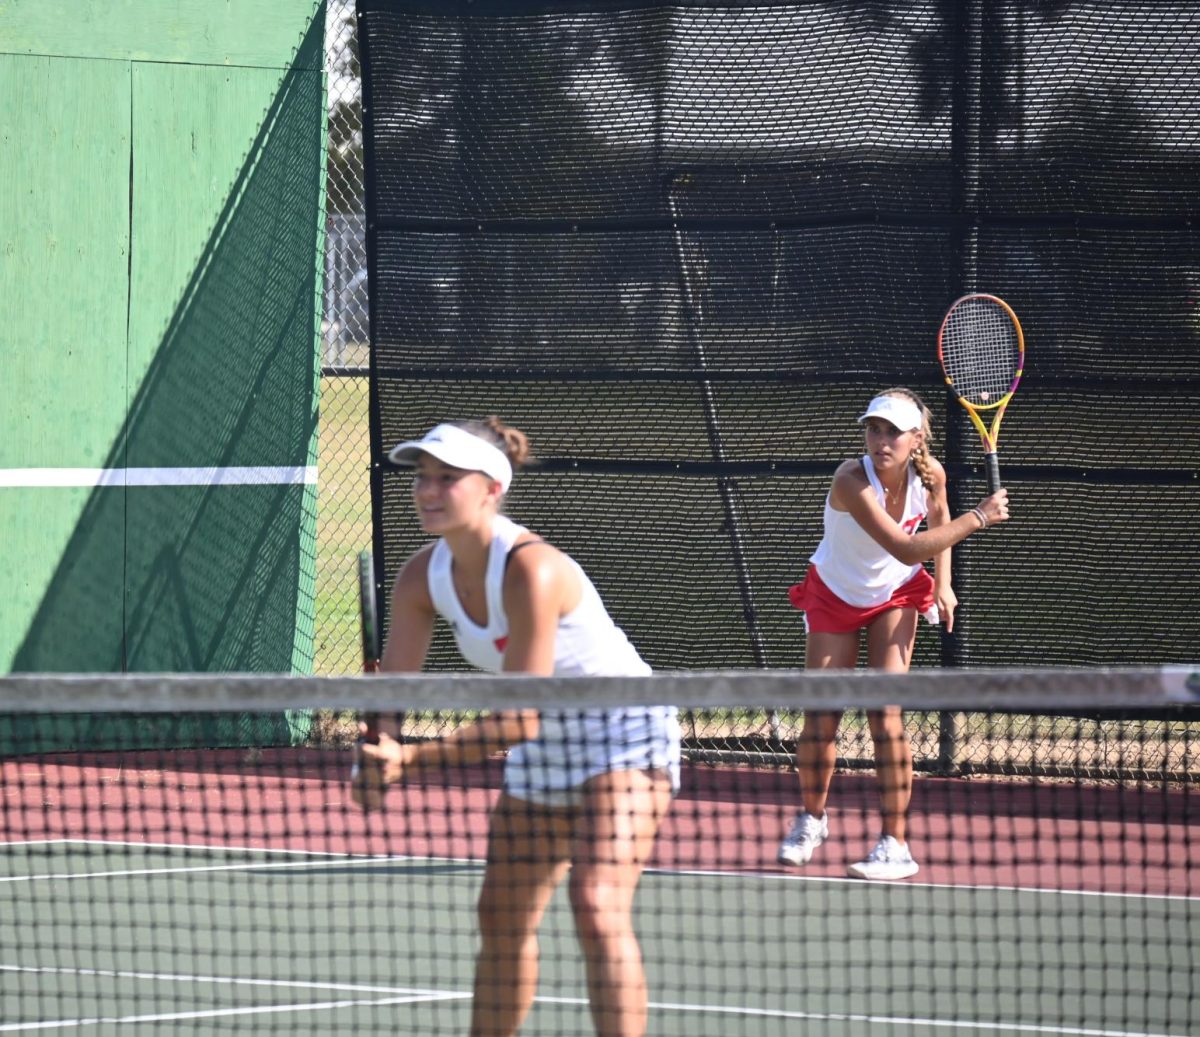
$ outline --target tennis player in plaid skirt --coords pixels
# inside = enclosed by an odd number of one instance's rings
[[[431,743],[403,744],[384,734],[377,745],[364,745],[353,796],[366,809],[379,808],[385,786],[417,771],[478,762],[505,749],[504,788],[491,812],[486,872],[478,907],[482,946],[477,957],[471,1035],[515,1035],[534,1001],[538,972],[537,927],[556,887],[566,879],[586,968],[592,1017],[599,1035],[641,1037],[648,1022],[646,980],[631,917],[634,892],[679,779],[680,733],[674,706],[573,710],[566,701],[561,711],[501,710]],[[484,671],[552,675],[642,676],[651,670],[609,615],[589,577],[575,561],[499,512],[514,471],[530,453],[525,435],[493,418],[483,422],[438,425],[421,439],[400,444],[388,455],[395,464],[414,467],[413,499],[423,530],[438,538],[415,553],[401,569],[392,592],[390,629],[380,668],[393,672],[418,672],[424,664],[437,615],[449,624],[463,659]]]

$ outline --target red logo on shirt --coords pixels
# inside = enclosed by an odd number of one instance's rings
[[[926,516],[924,514],[920,514],[904,522],[901,528],[908,534],[914,534],[919,526]]]
[[[506,635],[495,639],[494,644],[496,648],[499,652],[503,653],[508,643],[508,637]]]

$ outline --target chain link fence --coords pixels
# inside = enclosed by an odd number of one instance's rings
[[[319,450],[319,492],[315,671],[324,674],[350,673],[360,668],[357,581],[357,555],[371,544],[371,524],[368,386],[369,332],[360,72],[358,63],[354,0],[330,0],[327,13],[325,70],[327,82],[328,121],[325,248],[322,321]]]
[[[323,300],[316,671],[325,674],[354,673],[360,666],[358,639],[357,555],[372,539],[368,399],[369,330],[361,94],[354,0],[329,0],[326,37],[326,68],[328,87],[328,162]],[[979,718],[958,714],[917,714],[908,718],[918,768],[945,773],[1019,773],[1074,779],[1195,780],[1198,745],[1194,726],[1183,719],[1010,716],[981,729]],[[799,716],[709,712],[684,718],[692,744],[719,758],[771,759],[787,764],[798,729]],[[845,724],[837,752],[844,767],[870,766],[873,754],[862,719]],[[419,737],[434,733],[447,719],[441,715],[410,715],[408,734]]]

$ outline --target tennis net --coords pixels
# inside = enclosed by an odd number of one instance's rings
[[[457,768],[430,766],[388,791],[382,812],[363,815],[347,794],[357,711],[405,711],[395,730],[405,744],[421,746],[495,710],[537,709],[546,731],[553,718],[676,704],[684,739],[680,778],[638,883],[632,914],[646,976],[647,1033],[664,1035],[933,1034],[1185,1035],[1200,1032],[1194,963],[1200,959],[1200,842],[1197,825],[1200,667],[1138,669],[921,672],[905,675],[787,672],[667,673],[639,679],[534,679],[521,677],[19,676],[1,678],[0,1032],[82,1029],[90,1033],[470,1033],[482,927],[498,924],[480,906],[486,872],[519,884],[499,892],[510,930],[534,928],[510,909],[553,864],[512,852],[552,843],[545,819],[506,814],[506,832],[535,828],[524,842],[498,840],[491,817],[504,785],[504,754]],[[613,862],[598,833],[628,830],[587,801],[552,815],[576,824],[553,845],[576,864],[550,897],[538,929],[540,967],[533,1004],[521,1034],[593,1034],[619,999],[596,994],[608,887],[579,878]],[[886,740],[872,741],[868,712],[901,703],[916,770],[905,834],[920,871],[900,881],[864,881],[847,874],[879,840]],[[780,846],[804,804],[793,758],[805,716],[841,709],[825,837],[804,866],[779,862]]]

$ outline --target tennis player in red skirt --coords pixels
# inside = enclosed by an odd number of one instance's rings
[[[950,579],[950,549],[968,536],[1009,518],[1007,492],[1003,488],[963,515],[950,519],[944,468],[930,452],[930,413],[916,394],[899,386],[878,394],[859,418],[864,430],[866,455],[839,465],[824,506],[824,534],[802,582],[789,590],[793,605],[804,612],[806,632],[806,668],[854,669],[865,630],[868,667],[887,672],[905,672],[909,669],[919,616],[952,630],[957,601]],[[868,712],[881,800],[882,836],[864,860],[849,865],[849,875],[866,879],[890,880],[908,878],[919,871],[906,840],[906,822],[913,775],[912,755],[899,706]],[[841,712],[807,712],[796,750],[803,807],[777,852],[780,863],[805,865],[830,833],[826,805],[836,759],[835,743]],[[933,559],[933,576],[921,563]]]

